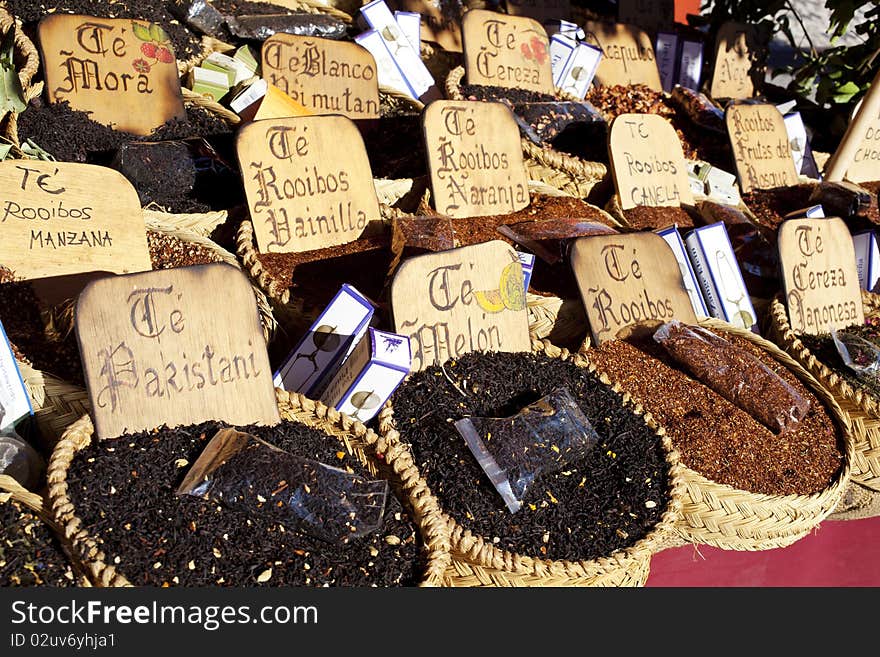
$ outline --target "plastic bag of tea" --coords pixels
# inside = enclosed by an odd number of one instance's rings
[[[388,482],[384,480],[371,480],[322,463],[286,452],[252,435],[224,428],[214,436],[189,471],[176,492],[181,495],[190,495],[213,501],[232,509],[257,514],[268,514],[289,527],[328,542],[341,543],[370,534],[381,527],[388,493]]]
[[[802,395],[786,381],[749,352],[710,331],[674,320],[661,326],[654,334],[655,341],[662,345],[671,358],[702,383],[747,413],[777,434],[781,434],[797,425],[809,411],[811,401]]]
[[[458,420],[455,426],[511,512],[515,513],[521,508],[528,488],[540,475],[556,473],[585,456],[599,440],[597,433],[567,388],[561,387],[508,418],[469,417]]]
[[[862,378],[880,378],[880,347],[860,336],[845,330],[837,330],[831,328],[830,333],[836,348],[844,364]]]

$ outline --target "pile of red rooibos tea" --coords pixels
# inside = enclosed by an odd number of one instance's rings
[[[465,529],[510,552],[555,560],[593,560],[631,546],[654,530],[669,505],[669,467],[660,437],[614,392],[586,369],[568,361],[532,353],[473,353],[411,375],[392,397],[394,420],[403,440],[411,446],[417,465],[443,510]],[[540,475],[526,490],[521,509],[512,514],[452,423],[467,417],[509,417],[562,386],[567,388],[599,436],[599,442],[581,458],[557,473]]]
[[[388,494],[382,525],[376,532],[344,543],[328,542],[288,527],[272,514],[246,513],[197,497],[176,494],[177,488],[208,442],[225,425],[211,421],[200,425],[157,429],[94,442],[76,454],[68,473],[69,496],[84,527],[100,544],[109,561],[136,586],[369,586],[384,587],[417,585],[424,576],[427,555],[417,527],[393,493]],[[352,472],[368,479],[376,478],[334,438],[323,432],[293,421],[271,427],[251,426],[239,428],[293,454]]]

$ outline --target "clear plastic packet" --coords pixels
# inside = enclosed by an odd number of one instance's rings
[[[846,331],[831,328],[830,333],[836,348],[844,364],[861,378],[870,378],[877,379],[880,375],[880,347],[862,337]]]
[[[576,102],[572,101],[559,101],[557,102],[522,103],[514,105],[513,109],[515,113],[541,142],[548,143],[554,139],[570,127],[577,126],[592,126],[601,125],[604,130],[605,118],[589,101]]]
[[[802,395],[786,381],[749,352],[710,331],[673,320],[662,325],[653,336],[675,362],[682,366],[699,381],[732,403],[777,434],[781,434],[795,427],[808,413],[811,401]]]
[[[9,475],[25,488],[29,490],[36,490],[41,479],[46,465],[42,456],[32,447],[16,436],[5,434],[0,436],[0,474]]]
[[[577,218],[562,218],[558,219],[545,219],[498,226],[496,230],[522,247],[531,251],[548,264],[554,264],[567,257],[570,241],[575,238],[585,236],[617,234],[617,230],[605,224]]]
[[[456,428],[504,501],[511,513],[519,512],[529,486],[540,476],[557,472],[586,455],[599,440],[597,433],[567,388],[560,387],[541,399],[525,407],[516,414],[507,418],[467,417],[454,422]]]
[[[347,32],[346,24],[333,16],[309,13],[296,13],[294,14],[273,14],[225,16],[226,24],[231,33],[237,38],[264,41],[276,33],[283,33],[296,35],[318,37],[338,40],[344,38]]]
[[[216,434],[190,469],[176,492],[180,495],[189,495],[210,500],[235,510],[256,513],[267,513],[290,528],[328,542],[343,544],[373,532],[381,527],[388,493],[388,482],[384,480],[369,480],[341,469],[283,451],[252,435],[224,428]]]

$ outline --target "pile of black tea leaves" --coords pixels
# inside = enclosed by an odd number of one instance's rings
[[[631,546],[652,533],[669,505],[669,468],[662,440],[613,390],[588,371],[572,362],[542,354],[489,352],[469,354],[411,375],[392,396],[393,418],[403,440],[410,445],[418,468],[439,501],[442,509],[464,528],[509,552],[554,560],[595,560]],[[510,417],[560,386],[567,387],[599,436],[599,443],[582,458],[560,472],[541,476],[528,487],[521,510],[511,513],[452,423],[464,417]]]
[[[381,527],[376,532],[341,544],[324,541],[284,526],[274,515],[240,512],[194,496],[176,494],[177,488],[208,442],[225,425],[213,421],[196,425],[156,429],[93,442],[75,455],[68,472],[68,494],[85,529],[99,542],[109,562],[135,586],[309,586],[370,587],[417,586],[423,579],[427,565],[427,554],[418,528],[393,492],[389,492]],[[280,449],[372,479],[376,479],[338,440],[321,431],[296,422],[285,421],[276,426],[245,426],[236,429],[259,437]]]
[[[71,587],[77,583],[70,561],[54,531],[32,510],[12,497],[10,493],[0,491],[0,587],[30,587],[34,586]]]

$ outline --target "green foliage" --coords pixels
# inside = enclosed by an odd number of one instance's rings
[[[826,0],[825,8],[830,10],[830,21],[826,30],[831,46],[821,50],[816,48],[808,30],[804,30],[809,47],[802,48],[792,34],[791,20],[802,21],[795,2],[788,0],[772,0],[768,3],[757,0],[706,0],[702,8],[714,30],[723,22],[730,19],[756,24],[769,31],[770,36],[783,35],[797,52],[795,63],[779,70],[776,74],[787,73],[793,77],[787,89],[798,97],[811,98],[822,108],[833,108],[847,113],[867,90],[880,67],[880,6],[873,0]],[[849,46],[837,43],[842,35],[850,33],[859,36],[859,43]],[[863,9],[865,13],[857,21],[856,13]]]

